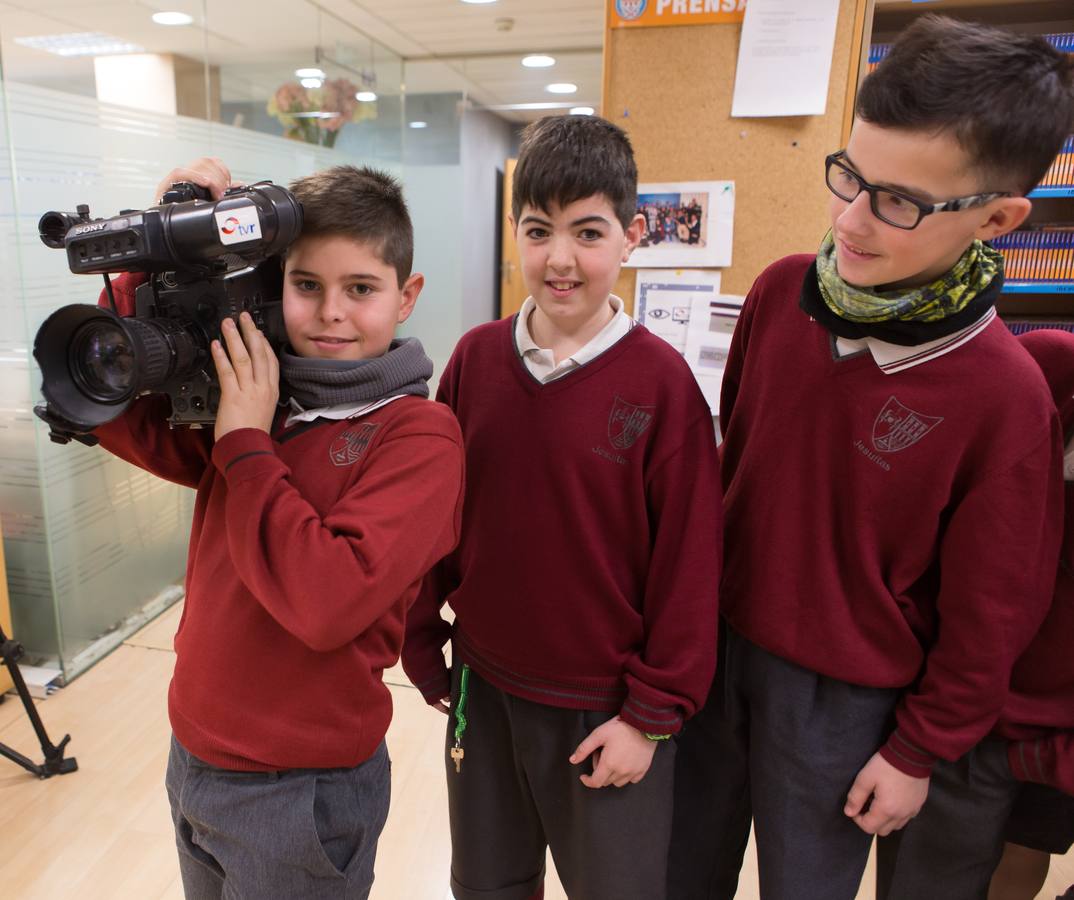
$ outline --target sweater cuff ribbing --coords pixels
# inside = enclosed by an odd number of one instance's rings
[[[620,719],[644,734],[666,735],[678,733],[682,728],[683,716],[676,706],[654,706],[641,701],[633,694],[629,694],[619,713]]]
[[[933,766],[937,762],[937,758],[909,741],[896,729],[889,738],[887,742],[879,751],[882,757],[891,765],[904,774],[919,778],[927,778],[931,776]]]
[[[445,665],[441,670],[425,678],[416,678],[408,672],[408,677],[429,705],[435,705],[451,695],[451,678],[449,669]]]
[[[277,468],[282,464],[276,454],[271,437],[264,431],[254,428],[242,428],[228,433],[215,443],[212,452],[213,463],[231,484],[264,474]]]
[[[1007,750],[1007,756],[1012,775],[1019,781],[1048,784],[1049,780],[1042,752],[1042,745],[1039,740],[1009,742]]]

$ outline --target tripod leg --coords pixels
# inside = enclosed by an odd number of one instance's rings
[[[0,627],[0,656],[6,666],[40,743],[44,757],[43,765],[38,766],[21,754],[0,743],[0,755],[5,756],[43,779],[58,774],[66,774],[77,770],[77,761],[73,758],[64,758],[65,748],[71,737],[66,734],[58,746],[51,743],[17,664],[23,650],[20,644],[8,638]]]

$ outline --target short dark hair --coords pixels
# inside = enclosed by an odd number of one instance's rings
[[[1039,36],[1015,33],[992,27],[928,13],[917,20],[899,35],[887,56],[860,87],[855,113],[863,120],[878,126],[951,134],[969,156],[972,165],[988,183],[981,183],[981,189],[1030,191],[1038,184],[1074,127],[1074,62]]]
[[[303,225],[301,237],[342,236],[376,245],[377,256],[396,270],[398,283],[401,288],[411,274],[413,262],[413,226],[400,184],[395,178],[385,172],[367,167],[340,165],[298,179],[291,183],[290,189],[303,206]]]
[[[553,204],[562,208],[576,201],[600,194],[608,198],[624,230],[636,214],[637,196],[637,170],[630,141],[620,128],[600,117],[579,115],[545,117],[527,126],[523,133],[513,180],[512,213],[517,224],[524,205],[547,212]]]

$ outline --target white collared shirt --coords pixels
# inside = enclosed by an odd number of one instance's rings
[[[841,357],[868,350],[883,374],[895,374],[947,354],[973,339],[987,327],[997,315],[993,306],[976,321],[967,327],[941,338],[912,346],[896,345],[874,338],[849,339],[837,336],[835,340],[836,353]]]
[[[515,331],[516,346],[528,371],[541,383],[553,381],[586,364],[609,349],[630,331],[637,323],[625,313],[623,299],[611,294],[608,301],[614,312],[612,319],[585,345],[570,356],[556,364],[553,351],[539,347],[533,339],[529,327],[529,319],[536,306],[532,297],[527,298],[519,311]]]
[[[285,427],[289,427],[297,423],[311,421],[317,418],[336,420],[355,418],[367,414],[407,395],[399,395],[367,403],[341,405],[305,410],[293,397],[288,401],[292,412],[286,420]]]

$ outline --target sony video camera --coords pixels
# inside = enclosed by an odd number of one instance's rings
[[[91,444],[97,441],[86,433],[120,415],[137,396],[151,392],[167,394],[171,402],[170,424],[198,427],[213,424],[219,400],[219,384],[210,353],[211,340],[221,339],[221,323],[247,310],[276,350],[285,342],[282,314],[282,267],[277,257],[298,237],[302,226],[302,206],[289,191],[268,181],[230,189],[221,200],[212,203],[206,190],[188,183],[174,185],[158,206],[142,210],[126,210],[108,219],[91,219],[87,205],[79,206],[76,214],[49,211],[39,221],[39,237],[48,247],[66,250],[70,269],[75,274],[104,274],[111,309],[88,304],[70,304],[49,315],[36,334],[33,353],[42,371],[45,403],[34,411],[49,424],[52,439],[63,444],[73,438]],[[151,277],[136,289],[134,316],[117,315],[108,273],[145,272]]]

